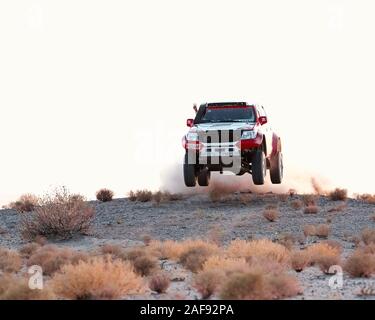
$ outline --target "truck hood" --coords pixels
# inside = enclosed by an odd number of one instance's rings
[[[224,123],[213,123],[199,124],[195,125],[195,127],[196,131],[200,131],[223,130],[251,130],[255,127],[255,123],[248,123],[230,122],[226,123],[222,122]]]

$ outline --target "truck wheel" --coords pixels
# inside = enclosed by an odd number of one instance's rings
[[[203,169],[205,170],[201,170],[198,175],[198,182],[199,186],[207,186],[209,185],[211,172],[207,169]]]
[[[266,168],[266,159],[263,151],[261,150],[257,150],[253,157],[252,166],[252,175],[253,183],[256,185],[263,185],[265,179],[267,166]]]
[[[280,152],[278,152],[275,156],[271,158],[270,165],[271,163],[270,170],[270,174],[271,182],[274,184],[279,184],[282,182],[283,176],[283,160],[282,153]]]
[[[196,185],[196,174],[195,165],[193,164],[189,164],[188,161],[188,156],[186,153],[185,158],[185,159],[183,167],[184,181],[186,186],[189,187],[195,187]]]

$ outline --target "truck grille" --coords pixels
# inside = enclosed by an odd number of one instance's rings
[[[234,141],[235,135],[235,131],[233,130],[209,130],[211,131],[201,132],[199,134],[199,139],[201,142],[210,144],[211,143],[233,143]],[[237,140],[239,136],[240,138],[240,132],[237,132]]]

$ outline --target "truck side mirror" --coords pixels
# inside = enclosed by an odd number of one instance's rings
[[[266,124],[268,121],[266,116],[261,116],[258,118],[258,122],[262,125]]]
[[[193,127],[194,123],[194,119],[187,119],[187,122],[186,123],[188,127]]]

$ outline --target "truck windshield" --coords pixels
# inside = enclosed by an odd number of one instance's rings
[[[203,123],[226,122],[255,122],[255,116],[253,107],[244,107],[240,108],[236,107],[230,108],[232,107],[208,107],[203,115],[201,119],[198,120],[198,123]]]

